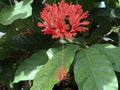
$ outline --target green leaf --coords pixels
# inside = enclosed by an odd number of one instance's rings
[[[46,50],[43,50],[34,54],[29,58],[24,61],[17,70],[15,74],[15,77],[13,83],[16,83],[20,81],[31,80],[33,80],[36,75],[36,74],[38,71],[41,65],[42,66],[45,62],[46,64],[46,62],[48,59],[46,52]]]
[[[94,2],[93,4],[94,0],[78,0],[78,2],[81,6],[82,5],[83,10],[88,10],[92,9],[93,5],[94,7]],[[74,1],[76,0],[72,0]]]
[[[99,51],[105,55],[106,55],[106,56],[111,63],[114,69],[115,70],[119,72],[120,72],[120,57],[119,59],[120,53],[120,47],[118,47],[108,44],[101,44],[99,45],[94,45],[94,48],[98,49]]]
[[[14,51],[14,50],[10,48],[6,48],[0,47],[0,60],[3,60],[8,58],[12,58]]]
[[[116,6],[116,4],[117,0],[105,0],[106,4],[105,2],[106,6],[106,7],[111,8],[115,8]]]
[[[5,6],[10,7],[12,3],[13,4],[14,4],[14,0],[0,0],[0,4]]]
[[[23,34],[25,35],[18,34],[14,36],[11,36],[11,34],[12,32],[9,33],[5,35],[7,36],[4,36],[4,38],[2,38],[3,43],[2,41],[0,44],[1,45],[5,47],[8,47],[20,49],[35,50],[45,49],[50,47],[55,41],[56,40],[51,39],[51,37],[39,34]],[[10,37],[9,35],[10,33]]]
[[[120,19],[120,7],[115,9],[113,15],[114,13],[114,17],[116,17]]]
[[[0,73],[2,73],[2,62],[0,62]]]
[[[119,39],[118,43],[120,47],[120,30],[118,34],[118,41]]]
[[[112,27],[115,25],[115,15],[114,14],[116,13],[112,12],[115,10],[108,8],[95,8],[91,10],[89,19],[92,20],[90,22],[92,23],[89,31],[89,37],[87,37],[87,41],[89,45],[96,43],[100,43],[101,42],[103,37],[106,36],[107,36],[108,33],[111,32]]]
[[[97,49],[93,47],[90,48],[82,50],[78,53],[77,54],[75,63],[74,68],[75,82],[76,80],[79,90],[118,90],[118,86],[117,83],[118,85],[117,79],[113,70],[111,63],[109,62],[109,58],[104,54]]]
[[[117,7],[120,7],[120,0],[118,0],[117,4],[116,2]]]
[[[10,24],[14,21],[18,19],[23,19],[29,17],[32,13],[32,8],[30,4],[34,1],[32,0],[26,0],[18,2],[17,0],[16,0],[15,5],[11,7],[6,7],[1,10],[0,15],[0,23],[4,25],[6,25]]]
[[[15,64],[16,63],[12,62],[8,61],[10,62],[2,62],[2,72],[0,72],[0,81],[1,81],[7,86],[8,90],[13,90],[11,89],[12,87],[12,82],[14,78],[15,72],[16,71]],[[10,60],[10,59],[9,58],[9,60]],[[1,62],[0,61],[0,63],[1,63]]]
[[[24,32],[28,30],[33,30],[30,28],[34,28],[32,27],[34,26],[32,21],[31,18],[31,17],[24,19],[20,19],[13,22],[12,24],[8,25],[4,25],[0,24],[0,32],[10,33],[11,32],[17,32],[17,34],[21,32]]]
[[[44,66],[40,68],[40,70],[36,76],[33,83],[33,88],[32,86],[31,90],[52,90],[53,87],[59,80],[56,75],[56,73],[61,66],[61,61],[62,57],[61,52],[62,54],[61,49],[62,48],[58,48],[56,49],[57,51],[52,55],[54,55]],[[75,45],[69,45],[69,44],[65,46],[64,51],[64,63],[66,71],[68,71],[71,64],[72,64],[74,57],[75,52],[77,51],[79,46]]]

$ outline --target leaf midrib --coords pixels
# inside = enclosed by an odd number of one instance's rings
[[[90,70],[92,73],[91,77],[92,75],[95,82],[96,85],[95,85],[98,90],[99,90],[99,88],[97,84],[97,81],[94,75],[95,75],[93,71],[94,71],[92,68],[91,59],[90,61],[89,56],[85,51],[84,49],[84,51],[85,53],[88,59],[87,59],[89,64]]]

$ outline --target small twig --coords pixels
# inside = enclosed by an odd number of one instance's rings
[[[9,0],[10,5],[13,9],[13,6],[11,0]]]

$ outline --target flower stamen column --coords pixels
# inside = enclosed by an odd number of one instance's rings
[[[64,44],[62,44],[62,64],[57,73],[57,76],[61,82],[62,81],[65,80],[66,74],[66,72],[64,64]]]

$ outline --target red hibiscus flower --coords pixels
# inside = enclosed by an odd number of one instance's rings
[[[52,38],[57,38],[71,40],[69,39],[73,39],[73,37],[77,35],[77,32],[82,32],[87,30],[89,29],[83,26],[90,24],[89,23],[89,21],[83,21],[83,19],[87,18],[89,14],[87,10],[84,14],[82,7],[80,6],[82,5],[75,5],[71,3],[69,6],[69,4],[64,2],[64,0],[62,0],[62,1],[57,4],[59,5],[55,4],[51,5],[47,4],[45,4],[45,8],[40,13],[40,17],[43,19],[44,23],[38,22],[38,26],[40,27],[44,27],[45,28],[41,31],[45,34],[51,34],[52,36]]]

